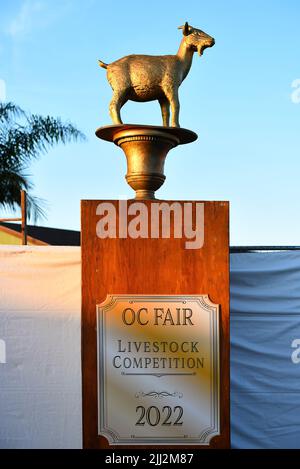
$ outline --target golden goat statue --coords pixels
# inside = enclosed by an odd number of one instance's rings
[[[193,53],[198,51],[200,57],[206,48],[211,47],[215,44],[215,39],[204,32],[191,26],[186,22],[184,26],[181,26],[177,29],[182,29],[183,37],[176,55],[153,56],[147,55],[132,55],[126,56],[114,62],[107,64],[99,60],[99,65],[107,70],[107,78],[113,90],[113,97],[110,104],[110,115],[114,124],[122,124],[120,113],[121,107],[129,100],[142,102],[158,100],[160,104],[164,126],[169,126],[170,110],[171,105],[172,114],[171,127],[179,127],[179,107],[178,88],[189,72],[192,63]]]

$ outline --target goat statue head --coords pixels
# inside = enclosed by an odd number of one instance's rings
[[[215,44],[214,38],[210,36],[203,31],[190,26],[187,21],[184,25],[177,28],[182,30],[184,38],[184,41],[188,48],[192,49],[194,51],[198,51],[199,56],[201,56],[203,52],[206,48],[211,47]]]

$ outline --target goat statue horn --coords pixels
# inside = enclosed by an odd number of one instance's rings
[[[189,27],[188,22],[185,22],[185,24],[183,28],[183,35],[185,35],[185,36],[189,35]]]

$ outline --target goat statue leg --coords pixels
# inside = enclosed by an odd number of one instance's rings
[[[109,109],[111,118],[114,124],[121,124],[123,123],[121,119],[120,110],[127,100],[126,98],[126,94],[118,92],[119,93],[114,93],[114,94],[110,103]]]
[[[176,88],[173,88],[165,90],[165,94],[170,103],[172,113],[171,126],[174,127],[180,127],[179,122],[179,115],[180,105],[178,95],[178,89]]]
[[[169,127],[170,109],[170,104],[167,98],[165,97],[163,97],[159,99],[159,103],[161,107],[161,110],[163,122],[163,126]]]

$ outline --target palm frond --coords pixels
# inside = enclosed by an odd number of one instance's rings
[[[0,122],[2,123],[3,121],[7,122],[11,122],[14,118],[24,116],[26,115],[24,111],[18,106],[10,102],[6,103],[0,103]]]
[[[32,185],[26,176],[21,173],[14,170],[4,170],[0,172],[0,205],[5,205],[14,209],[16,205],[20,205],[20,191],[23,189],[27,191],[31,189]]]
[[[0,103],[0,205],[14,209],[20,205],[20,189],[30,190],[33,187],[28,177],[24,172],[28,167],[32,159],[36,159],[51,147],[60,143],[64,144],[86,139],[85,135],[69,122],[63,123],[60,118],[55,118],[48,116],[44,117],[39,115],[25,113],[21,108],[12,103]],[[34,196],[28,193],[28,213],[36,220],[39,218],[45,218],[45,201]]]
[[[38,158],[41,154],[46,152],[49,148],[61,142],[65,144],[72,141],[85,140],[86,136],[70,123],[63,124],[60,119],[55,119],[49,116],[45,117],[33,115],[27,118],[28,126],[21,126],[11,127],[4,132],[0,133],[0,155],[12,162],[16,163],[18,161],[25,165],[31,160]]]
[[[39,220],[48,218],[46,216],[48,204],[46,200],[27,193],[27,215],[28,219],[32,219],[35,225],[35,223]]]

